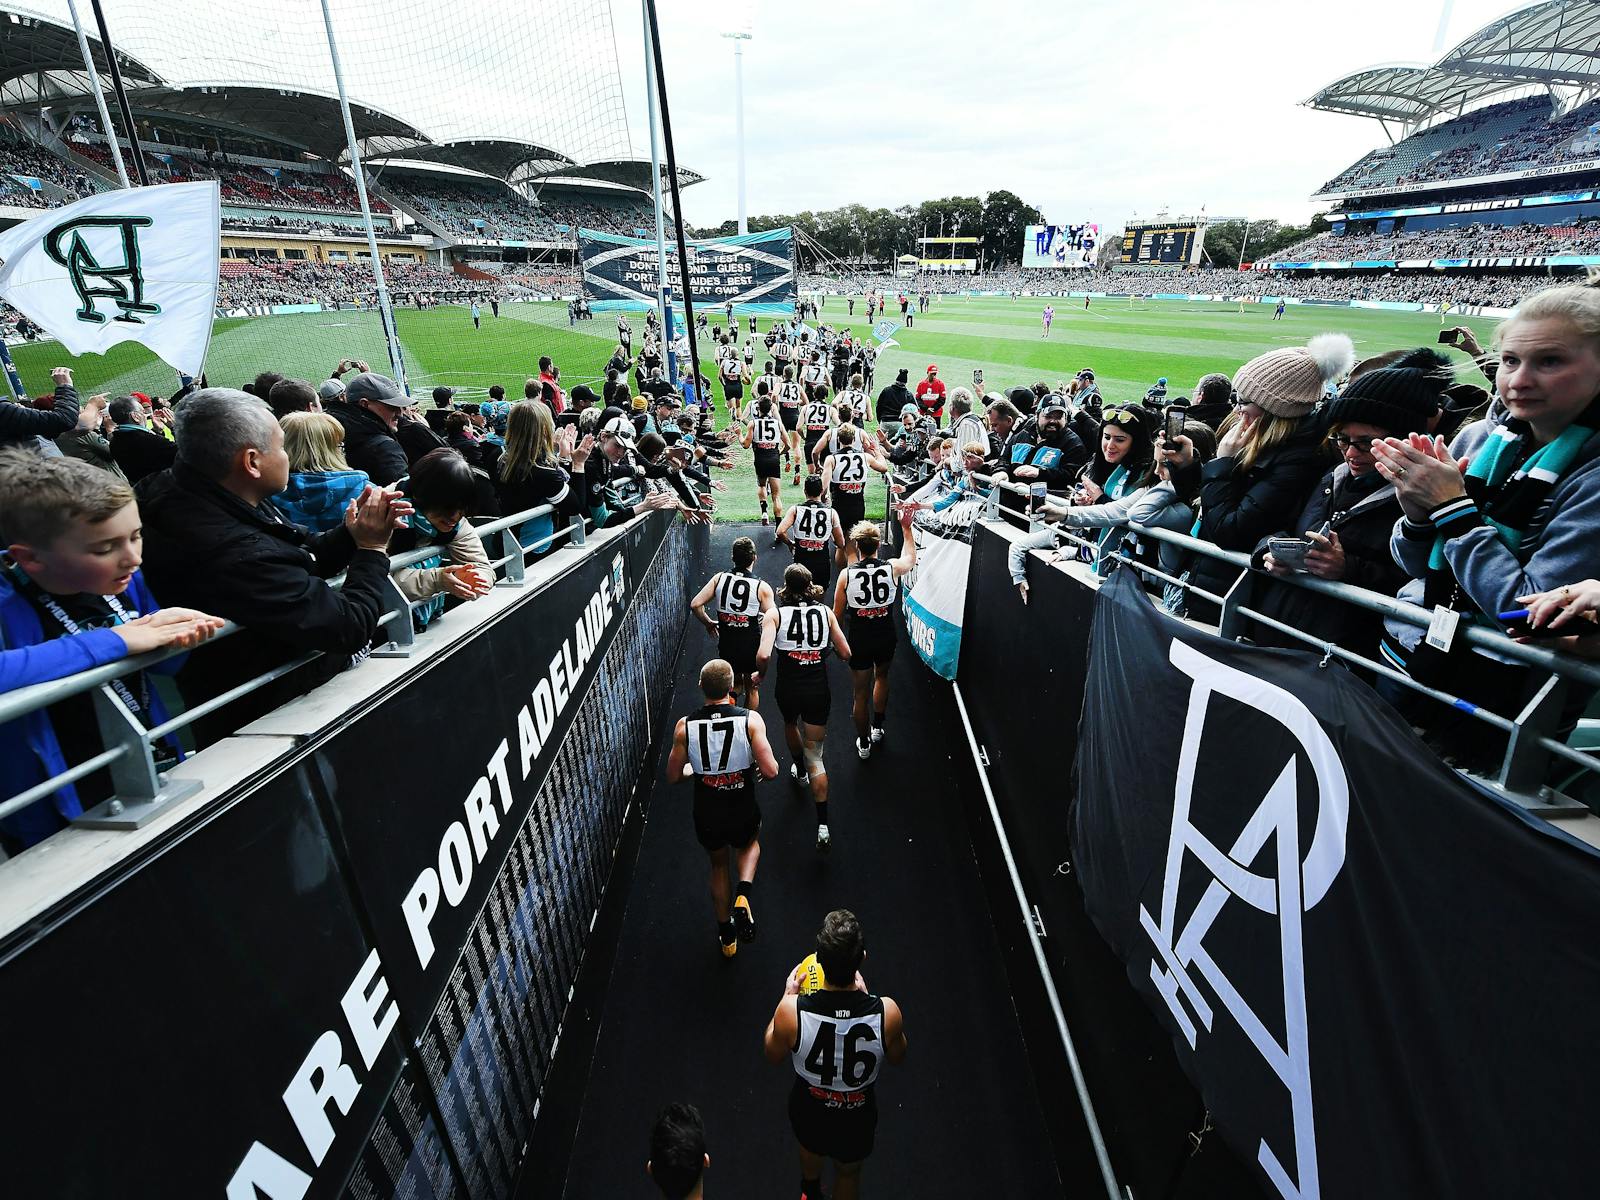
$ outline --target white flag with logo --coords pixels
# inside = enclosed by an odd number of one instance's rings
[[[58,340],[70,354],[102,353],[119,343],[135,340],[183,374],[199,377],[207,352],[215,309],[220,257],[220,187],[216,180],[107,191],[27,220],[0,234],[0,297]]]

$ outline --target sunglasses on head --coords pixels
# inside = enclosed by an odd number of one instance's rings
[[[1102,410],[1101,416],[1104,422],[1116,424],[1125,426],[1132,423],[1137,423],[1139,415],[1136,409],[1122,407],[1109,407]]]

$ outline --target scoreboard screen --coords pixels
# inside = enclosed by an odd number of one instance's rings
[[[1129,225],[1124,232],[1120,262],[1126,264],[1146,264],[1159,263],[1178,264],[1197,262],[1201,243],[1200,226],[1194,223],[1174,224],[1160,223],[1144,225]]]

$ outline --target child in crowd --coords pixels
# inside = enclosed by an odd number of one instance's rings
[[[43,458],[28,450],[0,451],[0,535],[6,548],[0,575],[0,691],[58,678],[162,647],[190,647],[218,632],[221,619],[187,609],[161,609],[141,577],[141,521],[133,493],[124,479],[76,458]],[[13,796],[104,751],[91,692],[84,692],[0,726],[0,795]],[[54,795],[0,820],[0,845],[14,853],[60,830],[83,809],[111,795],[110,777],[104,768],[57,790]],[[133,670],[109,684],[124,707],[147,727],[166,722],[167,712],[145,671]],[[174,743],[154,747],[158,762],[180,757]],[[170,675],[182,662],[176,657],[150,669]]]

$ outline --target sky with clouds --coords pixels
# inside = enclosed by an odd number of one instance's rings
[[[1348,0],[1326,6],[1297,0],[1078,0],[1066,5],[1024,0],[915,0],[885,5],[852,0],[755,0],[743,63],[750,214],[826,209],[853,202],[891,207],[937,197],[1007,188],[1040,207],[1051,222],[1092,221],[1119,228],[1130,215],[1168,211],[1302,221],[1317,209],[1307,199],[1318,186],[1386,138],[1374,120],[1306,110],[1299,102],[1344,74],[1382,62],[1428,62],[1510,8],[1509,0]],[[707,178],[684,193],[685,216],[707,226],[737,216],[733,43],[720,36],[740,8],[718,0],[657,0],[678,160]],[[647,147],[641,18],[638,0],[611,0],[632,141]]]

